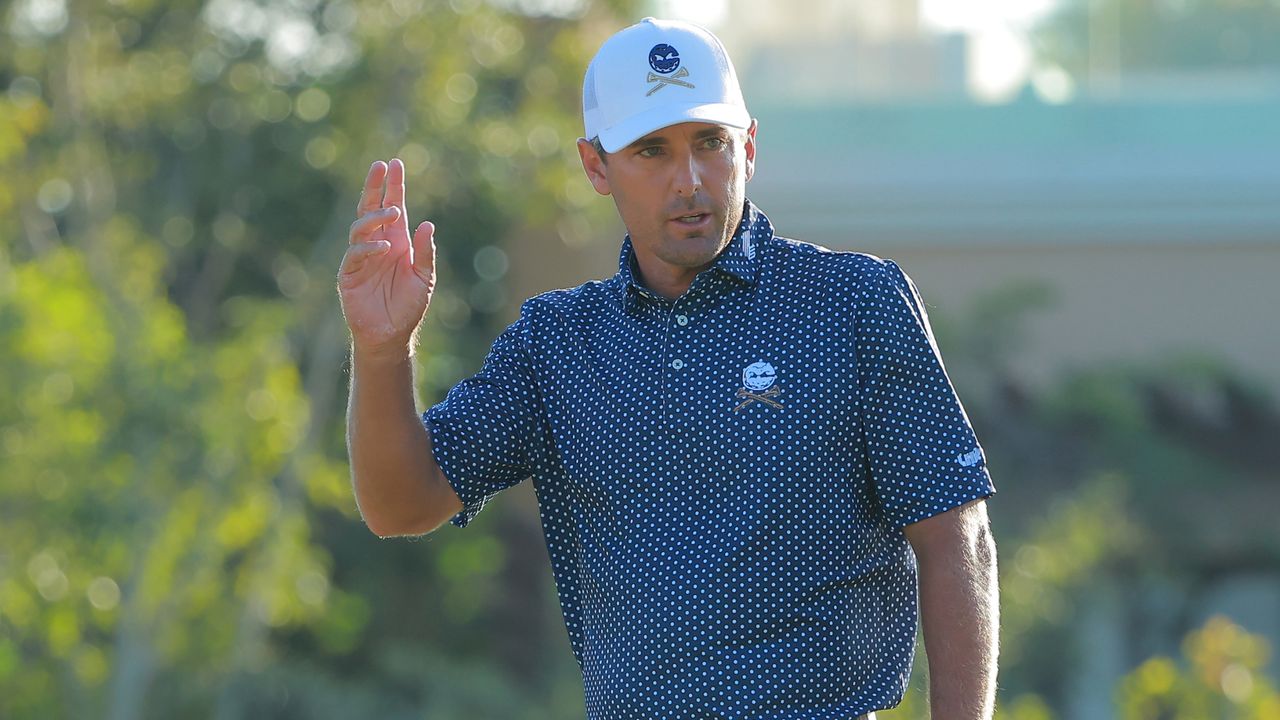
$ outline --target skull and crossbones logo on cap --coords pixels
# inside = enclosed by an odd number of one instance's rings
[[[691,83],[681,79],[689,76],[689,69],[680,67],[681,61],[678,51],[671,45],[663,43],[654,46],[649,52],[648,58],[650,67],[657,72],[649,72],[646,79],[646,83],[656,83],[645,95],[650,96],[669,85],[691,88],[696,87]]]

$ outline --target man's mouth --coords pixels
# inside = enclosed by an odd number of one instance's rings
[[[682,215],[672,218],[672,222],[687,226],[694,227],[702,224],[710,218],[710,213],[692,213],[690,214]]]

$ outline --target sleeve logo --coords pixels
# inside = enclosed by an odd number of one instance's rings
[[[962,454],[957,456],[957,460],[962,466],[969,467],[976,466],[982,459],[982,451],[978,448],[976,448],[968,453]]]

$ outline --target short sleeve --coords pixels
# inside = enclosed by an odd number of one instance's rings
[[[856,323],[856,348],[863,428],[872,484],[888,523],[897,529],[995,492],[983,454],[967,416],[945,370],[922,300],[913,282],[893,261],[883,260],[872,269],[862,287]]]
[[[522,317],[511,325],[495,340],[478,373],[454,386],[444,399],[423,413],[423,422],[431,435],[435,460],[463,503],[463,508],[450,522],[464,528],[496,494],[530,476],[537,449],[542,405],[534,379],[527,349],[528,336],[526,320]]]

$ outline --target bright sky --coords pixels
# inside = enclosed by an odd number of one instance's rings
[[[1018,91],[1032,71],[1030,47],[1025,32],[1058,5],[1061,0],[979,0],[975,2],[964,2],[960,0],[919,0],[923,24],[941,31],[966,33],[970,36],[969,61],[969,89],[979,100],[998,101],[1007,99]]]
[[[988,29],[993,27],[1008,26],[1024,28],[1040,18],[1057,5],[1060,0],[981,0],[970,2],[959,0],[920,0],[921,15],[925,23],[941,29],[963,31]]]
[[[1058,5],[1062,0],[919,0],[923,25],[941,32],[960,32],[970,36],[969,65],[969,84],[971,93],[980,100],[995,102],[1007,99],[1018,91],[1032,71],[1030,48],[1025,36],[1026,30]],[[727,20],[731,0],[657,0],[654,4],[655,14],[686,19],[715,28]],[[1050,85],[1058,78],[1051,78]]]

